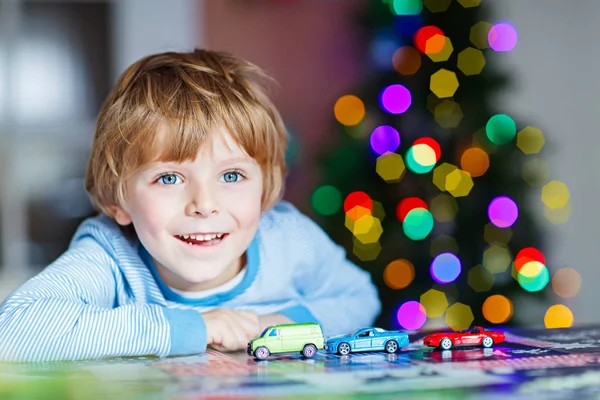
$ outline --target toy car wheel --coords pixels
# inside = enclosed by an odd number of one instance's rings
[[[343,355],[348,355],[351,351],[350,345],[348,343],[344,342],[343,342],[338,345],[338,354]]]
[[[260,360],[264,360],[268,358],[270,354],[270,352],[267,347],[262,346],[258,348],[257,348],[254,353],[255,357]]]
[[[452,347],[452,341],[448,338],[443,338],[440,342],[440,348],[442,348],[444,350],[450,350]]]
[[[398,350],[398,343],[394,340],[389,340],[385,345],[385,350],[386,352],[391,354],[394,353]]]
[[[493,339],[491,337],[487,336],[483,338],[482,342],[482,346],[485,348],[491,348],[494,343]]]
[[[315,345],[312,344],[308,344],[304,346],[302,353],[305,358],[313,358],[316,353],[317,349]]]

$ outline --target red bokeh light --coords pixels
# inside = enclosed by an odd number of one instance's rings
[[[418,144],[425,144],[432,148],[434,150],[436,157],[436,161],[437,163],[440,159],[441,155],[441,148],[437,141],[431,138],[427,137],[423,137],[416,140],[413,144],[413,146],[417,145]]]
[[[428,40],[432,38],[436,35],[440,35],[445,36],[442,30],[436,26],[428,25],[430,26],[425,26],[419,29],[416,33],[414,37],[414,42],[415,46],[420,52],[425,54],[427,49],[427,44]]]
[[[372,212],[373,206],[372,200],[368,194],[364,192],[360,191],[356,191],[349,194],[346,198],[344,202],[344,210],[346,214],[355,207],[358,206],[365,208]]]
[[[398,205],[396,209],[396,216],[400,222],[404,222],[407,214],[412,210],[416,208],[421,208],[428,209],[427,203],[423,200],[417,197],[410,197],[402,200]]]
[[[536,261],[546,266],[546,261],[544,256],[542,252],[538,249],[531,247],[522,249],[516,256],[515,259],[515,268],[518,273],[524,266],[526,264],[533,261]]]

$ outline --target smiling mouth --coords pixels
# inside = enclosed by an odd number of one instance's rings
[[[229,235],[228,233],[213,233],[215,234],[191,235],[175,235],[176,238],[185,243],[191,246],[210,246],[215,245],[219,243]]]

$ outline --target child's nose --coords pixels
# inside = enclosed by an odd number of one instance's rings
[[[199,188],[193,192],[186,206],[185,213],[189,216],[194,216],[207,217],[213,214],[216,214],[220,211],[216,194],[210,190]]]

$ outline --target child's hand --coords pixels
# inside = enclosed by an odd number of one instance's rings
[[[256,338],[260,333],[259,318],[257,314],[253,312],[221,308],[202,313],[207,330],[207,345],[208,345],[219,351],[233,351],[245,349],[250,339]]]

